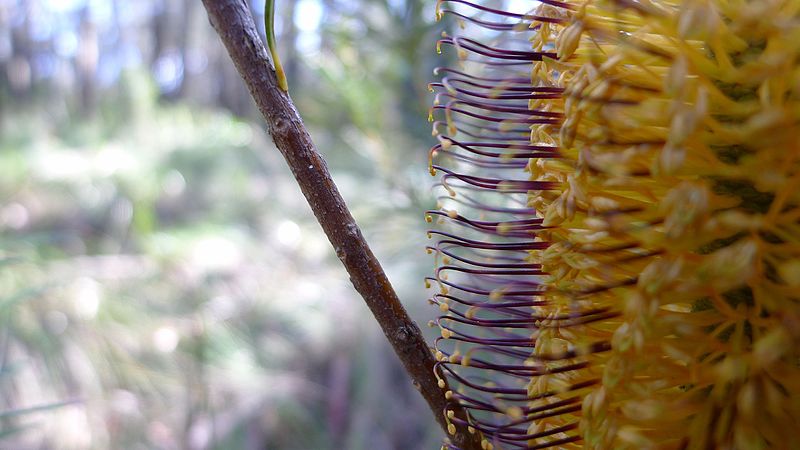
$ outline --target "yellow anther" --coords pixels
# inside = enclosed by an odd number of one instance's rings
[[[438,0],[435,7],[435,19],[437,22],[441,20],[443,16],[443,14],[441,10],[441,6],[443,2],[443,0]]]
[[[517,406],[513,406],[506,409],[506,414],[510,417],[515,420],[520,420],[523,416],[523,410],[519,407]]]
[[[502,235],[507,233],[511,231],[513,227],[509,224],[505,222],[502,222],[498,224],[496,228],[498,233]]]
[[[459,362],[460,358],[460,354],[459,356],[458,352],[454,352],[449,358],[449,362],[451,363],[455,363]]]

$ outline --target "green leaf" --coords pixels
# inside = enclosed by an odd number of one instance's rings
[[[41,412],[55,409],[74,404],[81,403],[81,400],[74,399],[60,402],[52,403],[24,408],[12,409],[13,410],[0,411],[0,419],[6,419],[36,412]]]
[[[34,299],[39,297],[52,286],[40,286],[25,288],[7,297],[0,299],[0,312],[7,308],[9,308],[19,303]]]
[[[0,441],[24,430],[31,427],[30,423],[25,425],[10,427],[9,428],[0,430]]]

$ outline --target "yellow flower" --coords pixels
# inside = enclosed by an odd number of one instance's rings
[[[443,237],[430,249],[444,258],[433,277],[443,289],[431,299],[446,308],[438,323],[448,334],[435,344],[443,356],[438,369],[459,387],[451,397],[471,411],[471,424],[494,448],[693,449],[722,448],[800,448],[800,329],[800,0],[627,0],[543,1],[533,10],[516,14],[487,7],[491,2],[439,1],[442,13],[450,10],[475,25],[440,42],[456,46],[463,68],[442,70],[435,109],[446,112],[443,122],[433,122],[440,143],[433,150],[447,190],[442,221],[456,224],[463,233],[434,232]],[[469,7],[482,13],[474,18],[464,13]]]

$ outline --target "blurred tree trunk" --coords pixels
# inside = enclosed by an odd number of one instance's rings
[[[327,381],[327,426],[330,442],[332,448],[344,448],[344,439],[351,409],[350,403],[351,393],[350,383],[352,368],[352,363],[346,351],[340,350],[334,354],[328,368]]]
[[[33,56],[33,52],[32,43],[28,31],[31,27],[29,14],[25,14],[25,18],[22,24],[12,29],[11,34],[11,53],[6,73],[9,81],[9,86],[12,97],[17,101],[24,101],[30,96],[31,92],[32,69],[30,62]],[[30,5],[28,0],[23,0],[19,2],[19,9],[26,11],[30,11]]]
[[[10,7],[4,4],[0,4],[0,127],[3,126],[4,119],[6,112],[9,93],[7,89],[8,85],[8,73],[9,67],[8,63],[12,54],[12,43],[10,17]]]
[[[99,56],[99,51],[97,30],[95,25],[91,20],[89,7],[85,6],[81,11],[80,16],[79,34],[78,47],[76,57],[76,68],[80,99],[79,104],[79,112],[84,117],[88,117],[94,114],[96,106],[96,97],[95,77]]]
[[[164,50],[166,38],[166,30],[168,25],[167,20],[167,8],[163,0],[157,0],[153,6],[153,14],[150,25],[153,44],[149,67],[154,67]]]
[[[284,10],[282,15],[283,35],[279,41],[281,47],[282,45],[282,58],[285,71],[288,80],[297,80],[299,75],[298,70],[297,38],[298,32],[295,22],[296,0],[283,1]]]
[[[193,24],[196,11],[196,7],[198,3],[194,0],[183,0],[183,12],[181,24],[182,31],[178,37],[178,47],[183,66],[183,77],[179,86],[175,93],[175,97],[181,99],[185,98],[189,89],[191,81],[191,72],[187,67],[188,56],[190,52],[189,43],[194,41],[190,37],[194,38],[194,33]]]

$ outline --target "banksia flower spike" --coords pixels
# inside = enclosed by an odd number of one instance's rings
[[[467,424],[451,414],[449,419],[482,436],[484,448],[695,449],[800,449],[800,290],[800,0],[584,0],[531,2],[531,11],[498,10],[502,2],[447,0],[437,2],[437,17],[452,15],[461,29],[443,34],[438,47],[453,47],[458,64],[437,70],[431,118],[438,143],[431,151],[431,170],[442,189],[439,208],[426,214],[438,226],[430,232],[437,268],[429,281],[435,291],[430,300],[439,306],[436,374],[449,380],[448,400],[468,410]]]

